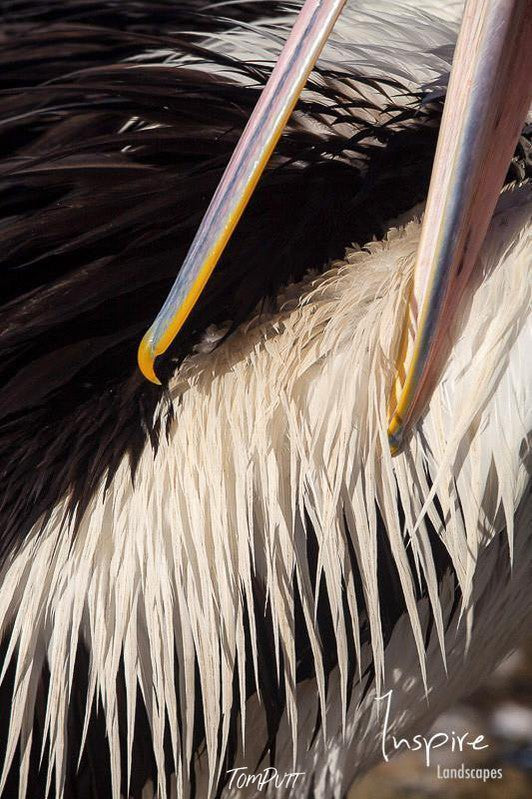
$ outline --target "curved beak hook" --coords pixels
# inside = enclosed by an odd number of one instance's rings
[[[405,321],[397,373],[390,403],[391,410],[388,433],[392,454],[399,453],[406,434],[419,418],[430,397],[450,320],[477,259],[532,98],[532,0],[468,0],[456,48],[442,120],[415,266],[413,286]],[[410,346],[408,331],[415,329]]]
[[[319,55],[346,0],[307,0],[299,14],[289,37],[239,141],[203,219],[175,282],[160,312],[142,340],[138,352],[138,363],[143,374],[152,382],[159,384],[154,368],[155,358],[166,351],[182,327],[202,292],[246,206],[297,101],[309,74]]]
[[[532,0],[468,0],[457,44],[443,115],[415,267],[413,286],[404,325],[403,342],[390,402],[388,434],[392,455],[400,451],[406,433],[417,421],[430,397],[449,321],[474,266],[485,235],[532,96]],[[306,0],[286,43],[224,173],[166,301],[138,347],[138,364],[145,377],[159,384],[154,368],[155,358],[166,351],[186,321],[216,265],[249,200],[314,65],[346,0]],[[414,337],[406,335],[414,328]]]

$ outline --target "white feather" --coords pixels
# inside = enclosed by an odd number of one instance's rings
[[[315,774],[317,796],[339,796],[358,771],[376,757],[378,724],[374,696],[393,683],[402,699],[398,730],[420,723],[464,687],[460,665],[468,650],[483,654],[467,671],[472,681],[502,656],[531,617],[532,601],[526,582],[532,558],[522,542],[527,530],[513,520],[527,487],[527,438],[532,428],[532,333],[529,317],[530,189],[506,192],[487,239],[471,291],[451,331],[452,353],[420,427],[401,456],[391,460],[386,437],[386,404],[394,368],[397,337],[419,235],[418,222],[390,231],[386,240],[348,253],[324,275],[288,289],[282,311],[268,319],[256,319],[212,353],[195,353],[178,370],[171,389],[177,418],[155,454],[147,445],[134,484],[125,459],[107,490],[99,486],[73,539],[65,501],[4,566],[0,584],[0,632],[13,625],[7,662],[15,662],[16,674],[4,780],[18,743],[28,752],[36,687],[44,658],[49,663],[50,683],[46,723],[50,771],[60,797],[65,777],[66,722],[77,642],[83,639],[91,655],[87,713],[97,696],[106,720],[114,797],[118,797],[122,768],[118,735],[116,675],[124,657],[130,752],[136,694],[141,691],[149,717],[159,777],[156,796],[165,797],[163,736],[166,716],[174,751],[175,795],[186,798],[194,706],[194,661],[198,665],[206,735],[204,796],[210,796],[220,774],[233,700],[233,674],[236,668],[242,685],[245,657],[244,606],[253,607],[252,574],[265,586],[279,658],[273,666],[286,689],[287,705],[280,732],[280,761]],[[378,594],[375,504],[384,518],[408,610],[384,649]],[[316,594],[305,557],[305,510],[313,523],[319,545],[318,572],[324,580],[335,626],[338,666],[326,690],[314,613]],[[460,581],[465,626],[455,621],[445,635],[451,601],[446,583],[438,585],[425,527],[425,513],[439,529]],[[297,580],[316,666],[317,683],[296,685],[293,579]],[[360,685],[347,703],[348,636],[342,609],[342,581],[346,586],[361,671],[373,660],[376,682],[363,700]],[[264,722],[259,695],[247,702],[240,762],[254,763]],[[359,613],[343,523],[344,510],[360,573],[371,634],[371,644],[362,647],[358,638]],[[504,528],[514,550],[513,574],[498,560],[490,543]],[[414,594],[415,579],[405,555],[410,545],[430,596],[417,604]],[[309,744],[318,704],[326,714],[326,730]],[[423,639],[430,614],[437,628],[426,653]],[[174,686],[177,668],[183,727],[179,729]],[[447,518],[443,528],[433,507],[437,498]],[[399,525],[397,500],[405,506],[405,525]],[[430,707],[419,702],[426,691]]]

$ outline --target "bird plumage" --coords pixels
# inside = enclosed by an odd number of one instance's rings
[[[2,343],[4,382],[0,411],[4,421],[1,447],[6,468],[2,501],[3,549],[8,549],[67,491],[81,507],[107,469],[112,473],[126,452],[134,465],[148,437],[158,439],[151,419],[160,395],[135,372],[136,340],[165,293],[269,70],[222,54],[166,32],[167,17],[160,18],[158,33],[137,31],[137,3],[121,5],[122,16],[102,27],[107,7],[116,12],[116,4],[104,2],[91,10],[91,24],[72,6],[73,19],[40,21],[40,6],[31,6],[38,20],[7,27],[3,57],[12,67],[3,71],[3,270]],[[243,220],[242,229],[172,354],[183,358],[210,324],[242,323],[259,303],[273,300],[280,286],[339,256],[351,241],[363,242],[386,232],[385,222],[425,196],[437,129],[425,123],[438,114],[438,108],[391,104],[385,94],[390,87],[362,77],[359,92],[343,71],[309,102],[300,101],[304,119],[319,119],[325,105],[331,118],[326,129],[295,125],[285,133],[276,158]],[[149,50],[159,54],[163,43],[204,63],[171,68],[155,54],[150,63],[132,61]],[[381,105],[392,106],[378,125],[358,116],[376,101],[363,96],[368,80],[373,93],[380,88]],[[220,78],[206,77],[205,61],[225,70]],[[335,131],[348,120],[352,133],[348,141]],[[262,247],[257,251],[255,233],[262,231]],[[247,269],[252,256],[256,267]]]
[[[5,780],[23,794],[40,795],[50,780],[56,795],[140,795],[148,779],[159,793],[231,796],[226,772],[236,764],[267,762],[306,769],[306,795],[340,797],[355,774],[377,756],[376,696],[393,682],[401,709],[429,693],[428,717],[464,688],[455,673],[467,647],[476,680],[514,643],[532,611],[524,590],[531,566],[525,547],[529,389],[527,367],[529,286],[522,279],[530,243],[530,188],[507,188],[486,244],[471,307],[465,303],[453,331],[453,352],[422,425],[403,455],[391,461],[386,441],[386,400],[397,344],[392,331],[405,301],[419,224],[390,232],[390,221],[424,198],[429,175],[445,69],[452,47],[452,27],[423,14],[419,32],[408,68],[428,62],[425,80],[371,73],[370,47],[323,64],[299,107],[233,246],[168,362],[164,397],[133,373],[137,336],[165,292],[269,68],[243,61],[242,41],[270,28],[250,13],[249,27],[202,13],[192,39],[185,34],[198,12],[193,3],[170,33],[172,8],[163,2],[157,22],[137,4],[99,3],[88,27],[79,3],[61,23],[31,5],[11,3],[15,21],[7,32],[7,57],[21,60],[1,99],[10,153],[3,166],[7,301],[2,307],[4,368],[8,377],[0,402],[4,465],[0,613],[5,652],[4,689],[12,705],[10,727],[5,730]],[[392,11],[381,63],[409,36]],[[377,37],[384,18],[365,15],[367,29]],[[502,603],[512,608],[512,627],[505,630]],[[337,259],[324,274],[305,274]],[[398,730],[416,722],[401,713]],[[46,753],[44,769],[37,768],[42,744]],[[18,746],[22,765],[11,767]]]

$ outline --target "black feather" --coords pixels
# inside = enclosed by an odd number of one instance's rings
[[[228,75],[188,67],[136,66],[123,60],[157,47],[200,56],[216,65],[229,60],[178,34],[197,19],[199,29],[206,19],[188,2],[177,12],[174,4],[128,2],[71,3],[61,19],[62,3],[39,5],[14,1],[5,3],[2,60],[13,67],[2,72],[0,143],[5,154],[0,171],[1,333],[0,461],[2,466],[0,555],[17,545],[36,521],[65,495],[80,513],[103,475],[112,475],[123,455],[128,455],[133,469],[148,438],[155,446],[161,427],[152,417],[162,393],[140,377],[136,365],[137,343],[162,303],[269,71],[231,61],[232,74],[249,78],[244,86]],[[327,137],[292,125],[281,139],[275,161],[264,177],[224,257],[161,371],[166,380],[209,324],[243,322],[259,302],[272,301],[281,285],[342,254],[346,245],[383,234],[385,221],[424,197],[436,131],[431,119],[438,114],[431,105],[420,111],[414,102],[399,128],[358,126],[351,141],[336,134],[334,120]],[[342,121],[355,103],[341,76],[333,88],[321,90],[338,105],[333,113]],[[310,104],[300,101],[299,111],[314,117],[324,111],[317,98]],[[209,14],[208,25],[222,29],[231,23]]]
[[[224,3],[217,14],[197,2],[111,0],[34,3],[23,0],[2,3],[0,68],[0,146],[4,155],[0,168],[0,355],[2,390],[0,397],[0,559],[20,544],[32,526],[66,496],[72,513],[80,515],[102,477],[111,478],[123,456],[129,456],[132,472],[146,443],[155,447],[168,416],[154,423],[154,411],[162,393],[140,377],[136,367],[137,343],[162,303],[269,71],[210,51],[200,37],[187,37],[183,31],[224,32],[236,17],[251,21],[260,13],[274,13],[280,6],[274,2]],[[441,107],[413,97],[407,107],[389,109],[388,122],[376,127],[355,118],[369,101],[353,96],[353,75],[328,70],[326,89],[314,82],[314,100],[299,102],[298,114],[321,118],[326,101],[331,125],[326,135],[293,124],[288,127],[227,252],[160,372],[167,379],[209,325],[231,321],[234,330],[260,304],[273,305],[279,287],[338,256],[353,240],[361,244],[385,232],[386,222],[425,198]],[[103,719],[93,707],[87,741],[78,771],[75,761],[81,736],[88,675],[88,655],[80,645],[69,713],[69,763],[65,796],[109,796],[109,764]],[[253,613],[257,622],[261,688],[269,731],[264,756],[274,760],[276,732],[286,703],[269,667],[275,656],[271,623],[261,584],[256,583]],[[406,608],[383,524],[379,527],[379,578],[385,641]],[[155,767],[146,713],[139,698],[136,718],[131,796],[140,796],[146,780],[155,777]],[[39,768],[47,685],[45,666],[35,721],[29,795],[44,796],[46,763]],[[334,630],[325,590],[319,595],[317,620],[327,674],[337,665]],[[295,586],[297,681],[315,676],[312,655]],[[190,65],[168,68],[154,55],[149,69],[123,60],[164,49],[201,58],[213,65],[211,71]],[[449,559],[435,532],[430,532],[439,577],[449,569]],[[194,752],[202,749],[203,723],[200,696],[196,698]],[[315,570],[318,544],[308,521],[307,544],[310,571]],[[236,702],[225,766],[230,769],[236,751]],[[13,679],[12,666],[1,689],[2,707],[9,705]],[[526,168],[526,141],[511,168],[519,174]],[[336,130],[349,117],[354,135],[348,140]],[[353,640],[349,691],[358,677]],[[18,778],[14,764],[6,790],[16,792]],[[249,654],[248,695],[256,689]],[[0,724],[0,750],[5,746],[6,722]],[[119,701],[120,728],[124,732],[124,700]],[[360,614],[364,619],[364,597],[359,591]],[[362,625],[362,641],[370,634]]]

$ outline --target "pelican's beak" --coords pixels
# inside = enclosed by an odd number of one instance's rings
[[[155,358],[166,351],[182,327],[204,288],[247,204],[314,65],[346,0],[307,0],[300,13],[275,67],[247,124],[200,226],[177,278],[161,310],[140,344],[138,355],[139,366],[144,375],[154,383],[159,383],[154,370]]]
[[[392,395],[388,435],[393,455],[400,450],[406,433],[418,419],[432,391],[451,318],[477,259],[532,98],[532,0],[468,0],[457,44],[443,115],[415,267],[414,281],[403,333],[396,380]]]

